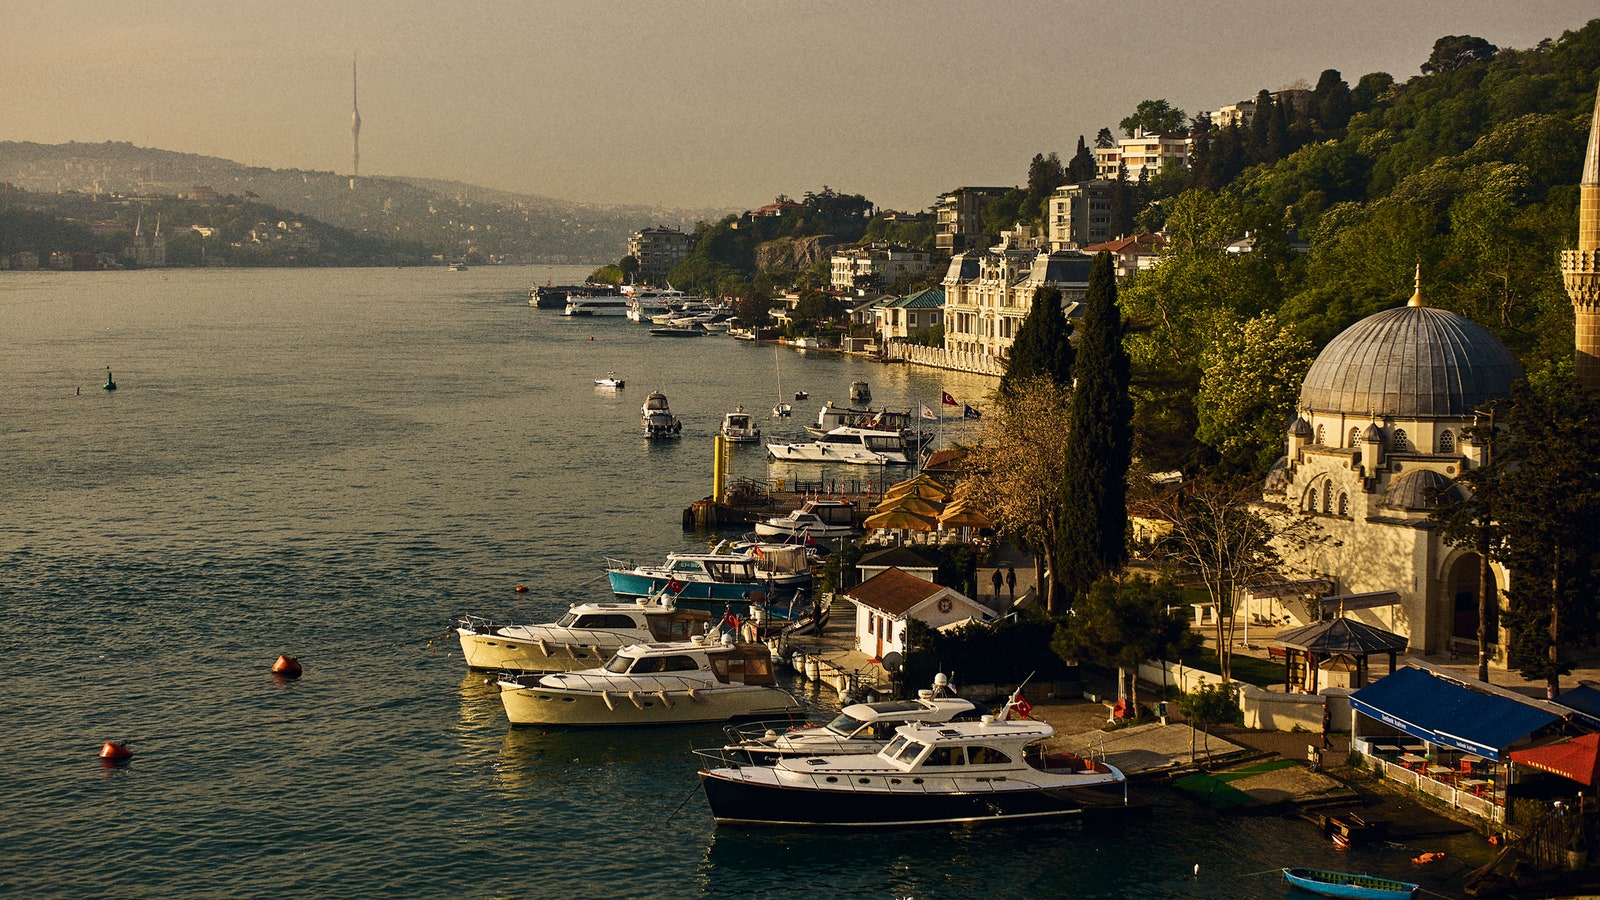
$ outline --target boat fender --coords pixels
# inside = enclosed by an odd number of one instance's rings
[[[669,708],[673,708],[673,704],[668,695],[668,691],[663,690],[656,692],[664,707]]]
[[[541,654],[547,658],[550,657],[550,652],[546,641],[542,638],[536,638],[535,641],[540,650]]]
[[[636,708],[641,710],[645,707],[638,697],[636,692],[631,690],[626,693],[628,698]]]
[[[1445,852],[1433,851],[1435,852],[1426,852],[1412,859],[1414,864],[1422,865],[1432,863],[1445,857]]]
[[[615,707],[612,699],[608,691],[601,690],[600,695],[602,700],[609,710],[615,711]]]
[[[574,660],[578,659],[576,651],[576,646],[571,644],[565,644],[564,646],[570,658]]]
[[[690,688],[685,690],[685,694],[691,701],[698,702],[703,702],[696,689]]]

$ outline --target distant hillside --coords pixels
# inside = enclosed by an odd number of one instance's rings
[[[80,192],[163,198],[186,195],[206,187],[218,194],[244,197],[383,240],[428,246],[445,255],[523,262],[588,263],[614,260],[625,254],[628,235],[645,226],[664,225],[691,230],[698,219],[714,220],[726,212],[588,205],[434,179],[376,177],[359,179],[352,191],[348,177],[325,171],[279,170],[245,166],[226,159],[134,146],[127,142],[44,144],[0,141],[0,180],[34,192]]]

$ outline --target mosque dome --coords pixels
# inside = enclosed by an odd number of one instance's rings
[[[1381,506],[1393,509],[1412,511],[1429,511],[1438,508],[1444,500],[1458,497],[1462,489],[1445,476],[1433,470],[1417,470],[1400,475],[1391,482],[1380,503]]]
[[[1361,320],[1331,340],[1310,368],[1303,383],[1298,407],[1311,412],[1415,419],[1468,417],[1487,401],[1508,395],[1511,385],[1523,372],[1506,347],[1483,327],[1456,313],[1421,305],[1419,297],[1410,305],[1387,310]]]

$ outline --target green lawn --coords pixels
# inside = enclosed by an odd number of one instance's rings
[[[1231,659],[1231,675],[1233,680],[1261,687],[1284,684],[1285,679],[1284,662],[1251,656],[1234,654]],[[1182,662],[1189,666],[1216,674],[1220,674],[1220,667],[1215,652],[1209,648],[1204,648],[1197,659],[1187,659]]]

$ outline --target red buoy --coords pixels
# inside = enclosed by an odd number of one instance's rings
[[[99,755],[100,759],[108,765],[121,764],[131,760],[132,752],[127,746],[125,742],[117,741],[106,741],[103,745]]]
[[[299,677],[302,673],[302,668],[296,658],[284,654],[279,656],[271,668],[272,674],[291,678]]]
[[[525,585],[519,584],[513,589],[517,593],[525,593],[529,590]]]

